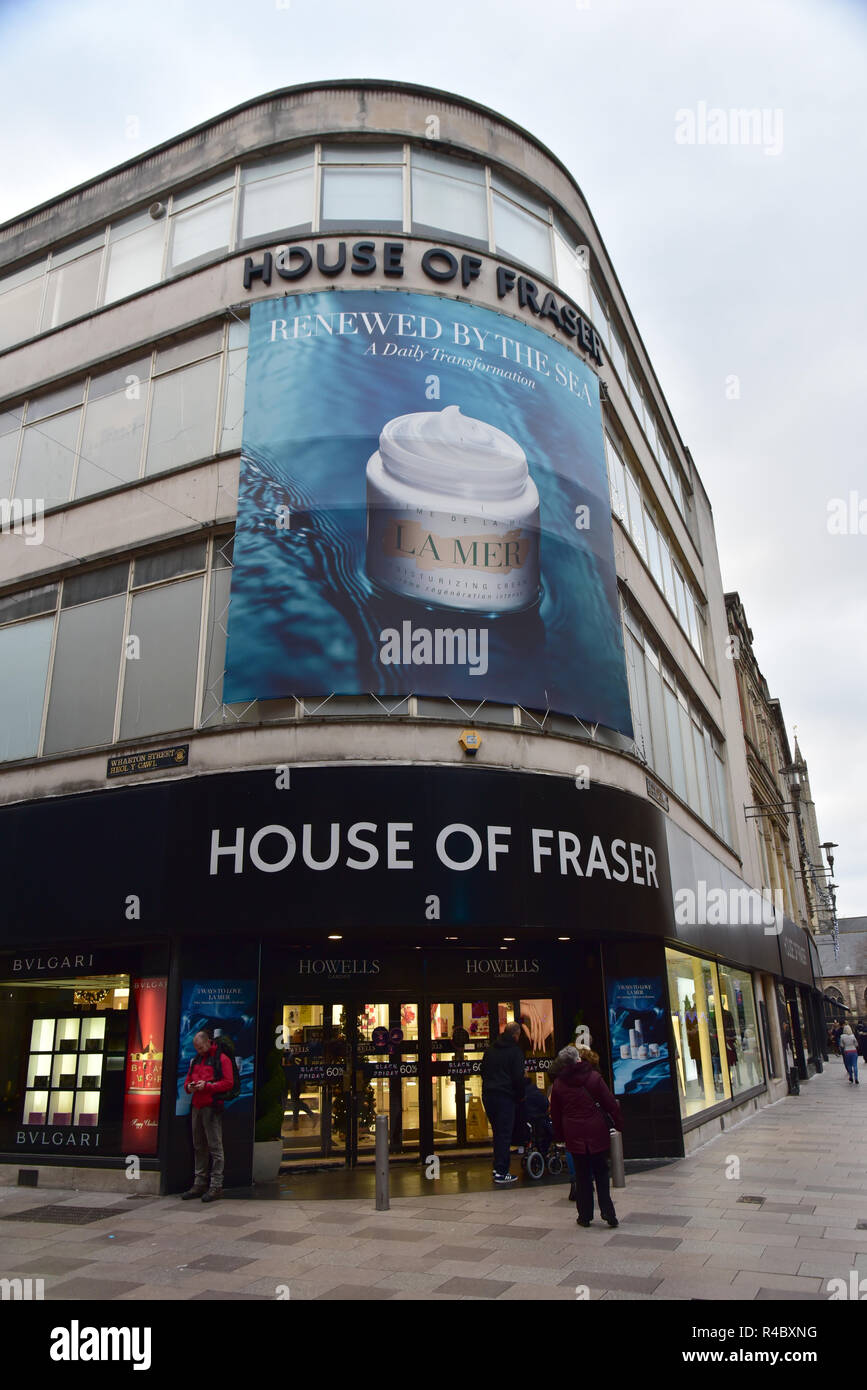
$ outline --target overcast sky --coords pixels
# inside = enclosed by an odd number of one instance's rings
[[[867,915],[867,584],[867,534],[829,535],[828,502],[857,490],[867,510],[865,454],[867,281],[863,263],[867,238],[867,5],[864,0],[572,0],[278,0],[73,0],[0,0],[0,222],[251,97],[290,84],[339,77],[386,78],[434,85],[489,105],[527,128],[564,160],[588,199],[670,405],[713,504],[724,585],[741,593],[762,668],[809,765],[822,839],[836,840],[839,915]],[[678,142],[678,111],[699,111],[755,107],[767,112],[766,138],[752,146]]]

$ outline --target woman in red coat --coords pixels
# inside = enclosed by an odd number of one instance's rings
[[[596,1068],[599,1060],[598,1053],[581,1047],[578,1061],[566,1060],[553,1085],[550,1100],[550,1110],[555,1140],[566,1144],[575,1166],[577,1218],[578,1225],[589,1227],[594,1215],[593,1187],[595,1183],[601,1215],[611,1228],[619,1225],[609,1191],[608,1153],[610,1148],[609,1115],[617,1130],[622,1130],[622,1119],[619,1105]]]

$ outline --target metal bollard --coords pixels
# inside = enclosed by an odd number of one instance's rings
[[[610,1134],[610,1156],[612,1179],[612,1187],[617,1188],[625,1188],[625,1172],[623,1142],[622,1135],[616,1130],[611,1129]]]
[[[375,1117],[375,1210],[380,1211],[388,1210],[390,1206],[389,1195],[389,1116],[382,1112]]]

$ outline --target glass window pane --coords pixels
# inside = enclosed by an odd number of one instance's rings
[[[653,750],[653,767],[664,782],[670,783],[671,771],[668,751],[663,698],[663,688],[660,672],[648,659],[645,664]]]
[[[3,629],[0,633],[0,761],[37,756],[44,697],[54,620],[50,617]]]
[[[629,527],[630,533],[642,557],[646,561],[647,555],[643,523],[641,500],[638,485],[630,470],[626,468],[626,492],[629,510]]]
[[[659,534],[653,518],[645,506],[644,514],[649,566],[654,577],[661,588],[663,587],[662,567],[659,546]]]
[[[627,631],[624,636],[628,655],[627,668],[632,699],[632,711],[635,730],[635,741],[643,755],[653,766],[653,751],[650,720],[645,673],[645,666],[643,646],[636,641],[631,632]]]
[[[242,189],[241,220],[241,239],[248,239],[292,231],[309,230],[312,224],[313,192],[313,166],[309,166],[247,184]]]
[[[682,749],[678,702],[672,689],[664,682],[663,690],[666,724],[672,768],[671,784],[680,798],[686,801],[687,797],[686,775]]]
[[[176,343],[159,351],[154,372],[158,374],[192,363],[221,351],[223,340],[223,331],[221,327],[204,334],[200,333]]]
[[[223,393],[223,414],[220,450],[239,449],[241,445],[245,404],[245,385],[249,328],[248,322],[232,321],[229,330],[229,349],[226,360]]]
[[[104,229],[92,236],[58,251],[53,250],[51,256],[51,267],[52,271],[79,259],[94,251],[103,249],[105,242],[105,234]]]
[[[687,787],[686,801],[696,811],[700,808],[694,745],[693,745],[691,720],[687,709],[678,700],[678,711]]]
[[[720,1002],[726,1057],[733,1096],[763,1083],[764,1075],[752,982],[749,973],[732,966],[720,964],[718,968],[721,996]]]
[[[718,1014],[720,1001],[717,996],[716,972],[711,963],[667,947],[666,956],[671,1014],[676,1046],[675,1056],[681,1112],[684,1119],[725,1100],[731,1089],[723,1081],[722,1059],[725,1055],[721,1042]]]
[[[711,808],[711,823],[717,831],[721,833],[721,815],[719,805],[719,792],[716,779],[715,756],[711,735],[707,727],[703,726],[702,730],[705,747],[705,755],[708,772],[708,780]]]
[[[487,246],[488,242],[486,193],[484,187],[461,179],[449,178],[416,166],[414,161],[412,173],[412,218],[414,231],[443,230],[451,231]]]
[[[402,170],[368,168],[358,169],[334,169],[322,170],[322,227],[339,226],[360,227],[372,225],[398,229],[402,227]]]
[[[586,267],[579,258],[573,245],[555,228],[554,237],[556,265],[556,278],[559,288],[585,313],[589,313],[589,279]]]
[[[200,258],[215,254],[228,248],[231,231],[231,218],[233,202],[233,194],[228,194],[199,205],[172,217],[171,245],[167,273],[173,273]]]
[[[125,595],[118,596],[64,611],[60,615],[44,748],[45,754],[108,743],[112,739],[118,680],[122,650]]]
[[[676,565],[673,564],[673,570],[674,584],[676,599],[676,608],[678,619],[684,630],[688,632],[688,622],[686,610],[686,590],[684,581]]]
[[[728,809],[728,800],[724,764],[718,756],[714,758],[722,827],[721,833],[727,842],[731,844],[731,836]]]
[[[639,383],[633,372],[629,370],[629,397],[637,416],[639,422],[643,427],[644,419],[644,413],[642,396]]]
[[[38,321],[44,285],[43,281],[44,261],[34,271],[36,278],[29,278],[29,271],[24,273],[28,278],[10,286],[8,281],[0,282],[0,349],[33,336],[38,331]],[[11,281],[19,277],[8,277]]]
[[[660,447],[658,455],[661,470],[666,481],[671,489],[671,476],[672,466],[670,456],[664,443],[660,440]]]
[[[43,499],[46,507],[58,505],[69,499],[80,413],[79,409],[27,426],[24,431],[16,492],[20,498]]]
[[[30,400],[27,407],[27,421],[28,425],[58,413],[74,405],[82,403],[84,392],[84,384],[83,380],[71,386],[61,388]]]
[[[659,536],[660,555],[662,566],[664,591],[669,604],[674,608],[676,603],[671,555],[668,539],[661,530]]]
[[[612,362],[622,385],[626,388],[628,381],[628,375],[626,357],[622,344],[614,328],[613,322],[610,326],[610,353]]]
[[[217,196],[218,194],[233,191],[235,179],[234,168],[223,175],[188,190],[181,194],[173,196],[172,205],[172,211],[173,215]]]
[[[401,164],[403,160],[403,146],[385,145],[374,143],[353,143],[325,146],[321,152],[321,163],[356,164]]]
[[[550,227],[546,223],[495,193],[493,199],[495,244],[499,253],[520,260],[550,278],[553,274]]]
[[[55,584],[21,592],[0,600],[0,623],[8,623],[30,616],[54,611],[57,607],[58,585]]]
[[[546,205],[515,185],[492,172],[491,184],[495,193],[501,194],[515,204],[534,215],[534,217],[543,221],[548,222],[548,209]]]
[[[51,271],[48,277],[47,291],[42,313],[41,330],[46,330],[92,311],[96,307],[98,286],[102,257],[102,248]]]
[[[0,497],[11,497],[12,483],[19,441],[19,432],[17,428],[13,431],[5,434],[0,434]]]
[[[692,734],[698,780],[699,800],[698,806],[703,819],[708,824],[712,824],[712,818],[705,747],[703,735],[701,727],[692,720]]]
[[[652,451],[655,457],[658,453],[658,440],[657,433],[653,416],[649,408],[645,410],[645,431]]]
[[[92,402],[122,390],[130,392],[132,398],[142,392],[146,395],[146,384],[150,374],[151,357],[147,356],[124,366],[91,377],[88,392],[88,401]]]
[[[130,482],[139,476],[147,397],[147,384],[132,388],[131,399],[127,388],[102,397],[90,398],[86,409],[75,494],[79,498]]]
[[[685,506],[681,480],[679,474],[678,469],[673,465],[671,469],[671,487],[675,502],[682,515],[685,515]]]
[[[312,167],[314,156],[312,148],[295,153],[257,161],[241,166],[240,181],[242,186]]]
[[[157,282],[161,277],[164,241],[166,233],[166,217],[154,221],[147,216],[147,223],[131,235],[123,235],[123,223],[111,229],[111,239],[108,252],[108,268],[104,300],[106,304],[132,294]]]
[[[207,541],[203,540],[196,540],[185,545],[139,558],[134,564],[133,586],[138,587],[202,569],[205,565]]]
[[[222,722],[222,695],[227,629],[227,619],[232,568],[217,568],[215,556],[215,570],[211,577],[211,591],[207,621],[204,690],[202,710],[202,726]]]
[[[154,383],[151,419],[145,473],[150,474],[178,467],[188,462],[209,457],[213,454],[215,415],[221,363],[218,357],[160,378]]]
[[[128,584],[129,570],[128,561],[94,570],[82,575],[67,579],[64,584],[62,601],[61,605],[64,609],[125,592]]]
[[[447,177],[460,179],[484,188],[486,183],[484,166],[466,160],[448,156],[415,146],[412,151],[411,156],[413,170],[421,169]]]
[[[135,595],[130,616],[129,635],[139,638],[138,658],[126,662],[120,733],[121,738],[137,738],[148,734],[188,727],[193,723],[203,584],[203,576]]]
[[[606,433],[605,437],[606,455],[608,463],[612,510],[628,527],[628,513],[626,495],[626,479],[624,467],[617,449]]]

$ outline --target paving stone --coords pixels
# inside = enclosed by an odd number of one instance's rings
[[[118,1280],[111,1280],[83,1277],[73,1277],[60,1281],[46,1281],[45,1294],[45,1301],[114,1300],[124,1293],[129,1293],[142,1287],[141,1282],[122,1282]]]
[[[497,1253],[489,1247],[471,1246],[443,1245],[430,1252],[427,1258],[440,1260],[463,1261],[477,1263]]]
[[[521,1226],[513,1224],[492,1224],[483,1228],[478,1234],[482,1236],[496,1236],[510,1239],[539,1240],[553,1234],[552,1228],[548,1227],[528,1226]]]
[[[639,1276],[610,1273],[580,1269],[571,1272],[566,1278],[560,1280],[560,1285],[574,1287],[585,1284],[591,1289],[606,1291],[613,1290],[640,1292],[651,1295],[663,1280],[656,1276]]]
[[[676,1250],[682,1242],[676,1237],[641,1236],[623,1233],[619,1231],[604,1243],[609,1247],[627,1247],[663,1250]]]
[[[392,1298],[394,1291],[390,1289],[368,1284],[363,1286],[355,1285],[337,1285],[315,1296],[318,1301],[328,1300],[349,1301],[366,1301],[387,1300]]]
[[[256,1241],[265,1245],[293,1246],[310,1239],[310,1235],[306,1233],[266,1228],[257,1228],[244,1238],[250,1241]]]
[[[397,1230],[383,1225],[382,1229],[378,1227],[365,1227],[359,1230],[347,1232],[348,1236],[355,1238],[379,1241],[399,1241],[417,1243],[422,1239],[426,1238],[432,1233],[415,1231]]]
[[[47,1254],[11,1262],[14,1268],[10,1267],[10,1272],[16,1275],[47,1278],[51,1276],[60,1276],[74,1273],[81,1269],[96,1264],[92,1259],[65,1258]]]
[[[463,1297],[468,1297],[492,1300],[498,1298],[510,1288],[513,1281],[505,1281],[483,1278],[474,1279],[457,1276],[449,1279],[437,1287],[436,1293],[457,1294]]]
[[[777,1288],[760,1287],[754,1296],[755,1301],[825,1301],[827,1295],[823,1294],[785,1290]]]
[[[194,1261],[186,1261],[186,1267],[191,1270],[214,1271],[225,1273],[229,1273],[247,1266],[254,1262],[248,1257],[209,1253]]]

